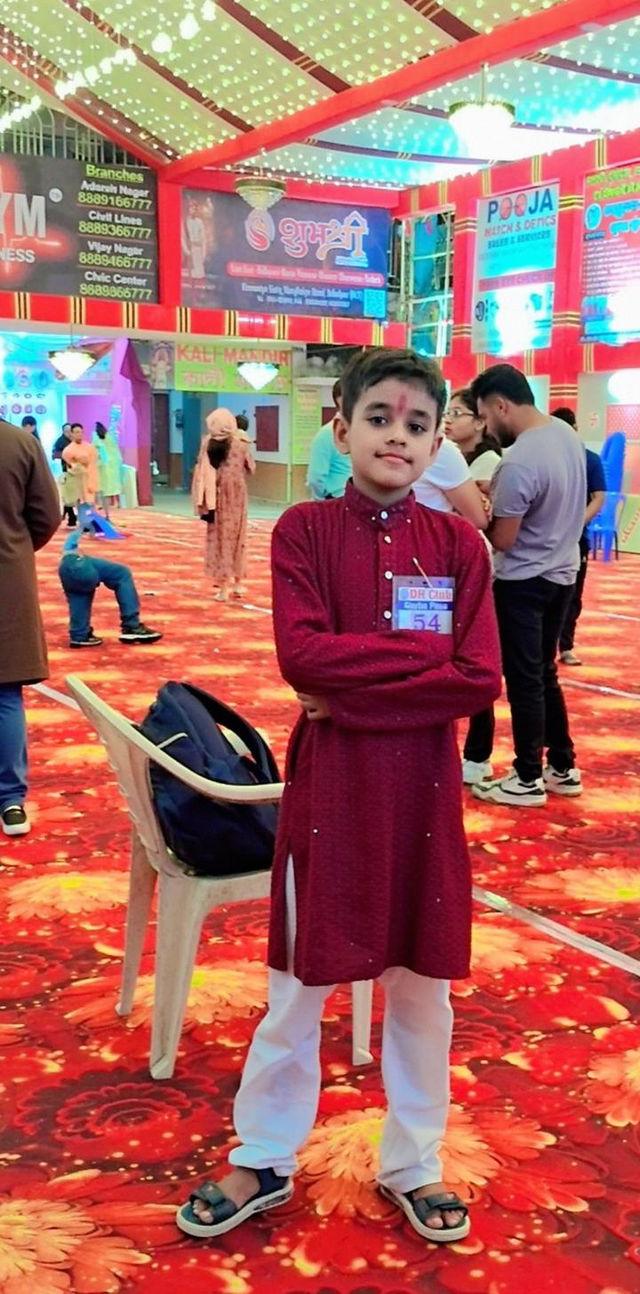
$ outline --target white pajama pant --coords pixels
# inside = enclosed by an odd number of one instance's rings
[[[380,1149],[379,1181],[402,1193],[442,1180],[438,1150],[445,1132],[449,1103],[449,1056],[453,1017],[449,999],[449,981],[422,977],[402,967],[392,967],[379,977],[386,995],[382,1047],[382,1073],[388,1107]],[[234,1108],[234,1124],[241,1144],[230,1153],[230,1164],[254,1169],[273,1168],[278,1175],[289,1176],[296,1170],[296,1156],[315,1123],[321,1086],[320,1050],[321,1022],[325,1000],[335,986],[306,986],[291,973],[269,970],[269,1010],[254,1034]],[[293,949],[295,901],[291,863],[287,875],[288,948]]]

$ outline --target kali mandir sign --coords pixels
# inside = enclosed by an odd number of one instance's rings
[[[119,165],[100,166],[94,163],[52,158],[0,156],[0,291],[18,291],[129,302],[156,302],[157,294],[156,183],[153,173],[145,168]]]
[[[528,349],[546,348],[551,344],[559,205],[559,184],[553,184],[514,191],[479,200],[478,206],[472,320],[472,352],[493,355],[517,355]]]
[[[203,308],[223,308],[243,311],[382,319],[386,317],[390,216],[385,209],[280,199],[269,209],[249,205],[235,194],[189,190],[183,192],[182,229],[182,296],[185,305]]]
[[[268,363],[277,367],[277,372],[272,381],[262,388],[261,394],[288,394],[291,389],[292,368],[290,351],[280,348],[249,348],[220,343],[212,344],[198,342],[175,345],[174,374],[176,390],[213,393],[256,394],[238,372],[238,365],[242,363]]]

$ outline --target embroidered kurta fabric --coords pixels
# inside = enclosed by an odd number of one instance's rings
[[[403,966],[428,977],[459,978],[469,974],[471,903],[470,863],[462,823],[462,784],[454,721],[486,708],[500,693],[500,656],[491,589],[491,567],[485,544],[469,522],[420,507],[413,497],[383,509],[348,484],[344,499],[301,504],[285,512],[274,530],[272,553],[275,637],[281,673],[296,690],[326,697],[331,720],[311,721],[302,715],[291,736],[273,873],[269,964],[287,970],[285,930],[285,874],[288,855],[293,857],[296,891],[296,936],[293,971],[305,984],[325,984],[377,977],[389,966]],[[391,630],[393,576],[416,575],[415,558],[426,575],[455,578],[453,634]]]

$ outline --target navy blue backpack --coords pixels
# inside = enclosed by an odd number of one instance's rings
[[[266,784],[281,781],[277,766],[269,746],[250,724],[214,697],[197,687],[170,681],[162,687],[139,727],[144,736],[178,761],[205,778],[229,784],[244,785]],[[217,803],[192,790],[156,764],[150,763],[150,779],[156,812],[166,844],[190,872],[205,875],[226,875],[270,868],[272,864],[277,817],[277,805],[241,805]],[[239,737],[250,752],[250,756],[239,756],[218,725],[222,725]]]

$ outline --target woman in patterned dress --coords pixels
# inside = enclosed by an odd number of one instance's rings
[[[246,575],[246,551],[248,504],[247,475],[256,471],[246,432],[239,430],[235,417],[228,409],[218,408],[208,415],[206,421],[207,433],[204,437],[194,474],[193,497],[200,515],[207,517],[205,568],[218,589],[216,600],[225,601],[231,596],[244,597],[243,581]],[[212,492],[211,472],[215,472],[215,493]]]

